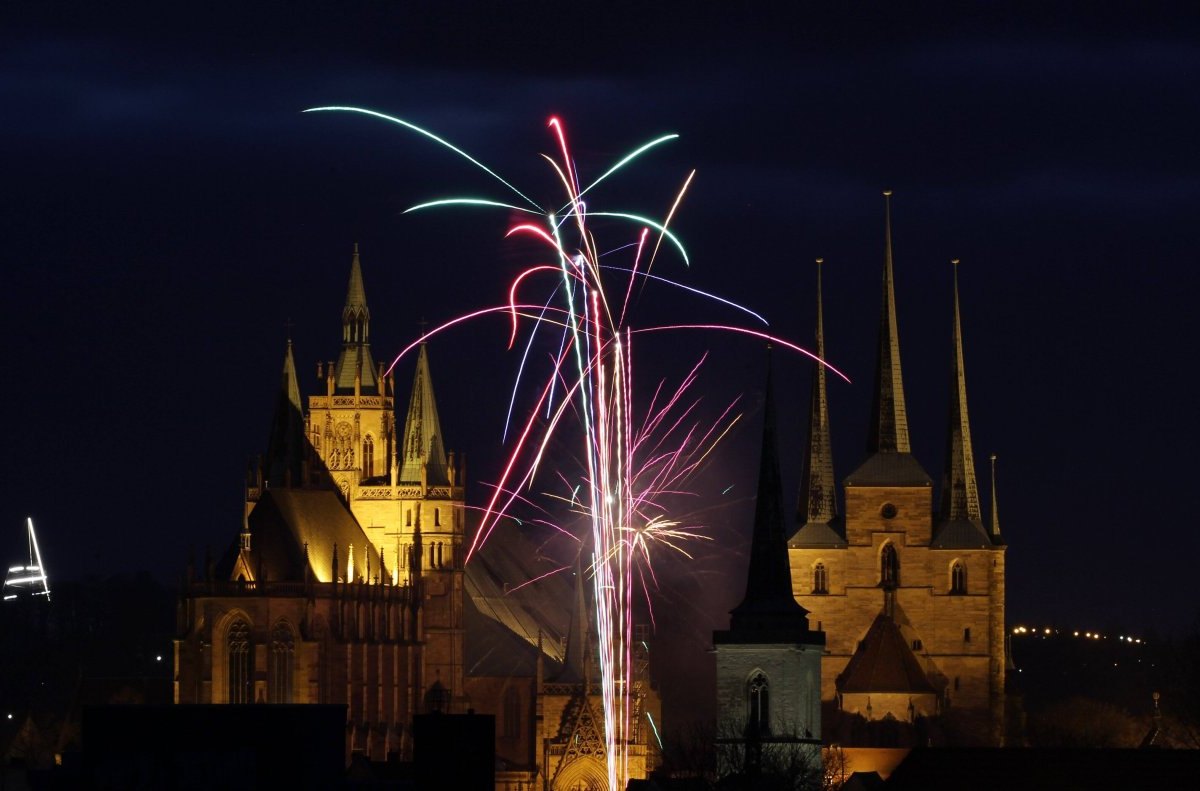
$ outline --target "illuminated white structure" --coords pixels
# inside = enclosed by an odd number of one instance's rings
[[[49,599],[50,593],[47,574],[40,553],[31,516],[27,518],[28,562],[24,565],[14,565],[9,567],[3,587],[3,600],[10,601],[29,596],[44,596]]]

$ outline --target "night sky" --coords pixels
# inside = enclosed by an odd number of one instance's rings
[[[1185,628],[1196,615],[1194,305],[1200,201],[1200,17],[1173,12],[1103,13],[1095,6],[988,4],[986,16],[956,17],[948,6],[909,16],[894,3],[839,16],[750,12],[730,3],[680,4],[681,11],[451,3],[287,4],[185,12],[152,5],[72,13],[35,3],[0,11],[1,411],[8,423],[0,471],[0,560],[19,559],[24,516],[35,516],[48,570],[64,578],[146,569],[171,582],[183,571],[189,549],[222,551],[240,527],[241,479],[248,458],[264,450],[290,319],[303,394],[316,391],[316,361],[335,359],[352,244],[360,244],[375,357],[388,360],[417,335],[420,318],[435,322],[504,300],[510,277],[539,257],[535,246],[504,239],[508,215],[470,210],[400,214],[419,201],[462,194],[508,199],[503,187],[461,159],[411,132],[362,116],[300,113],[324,104],[361,105],[417,122],[459,145],[545,204],[561,204],[561,188],[539,154],[555,151],[545,120],[563,118],[581,174],[597,176],[625,152],[667,131],[681,135],[596,193],[594,207],[663,216],[691,168],[698,173],[673,225],[690,250],[691,269],[664,253],[655,271],[758,309],[780,335],[809,343],[815,315],[815,257],[824,257],[827,357],[854,380],[829,384],[838,480],[864,459],[879,307],[884,189],[891,188],[901,351],[914,452],[936,482],[941,478],[949,380],[952,258],[959,258],[970,414],[985,510],[989,507],[987,455],[997,453],[1002,534],[1008,539],[1009,621],[1159,634]],[[704,353],[701,413],[711,419],[738,394],[743,420],[698,479],[688,509],[714,536],[690,563],[664,558],[660,613],[689,617],[702,650],[705,630],[723,626],[743,587],[766,362],[761,342],[694,333],[639,341],[640,380],[676,379]],[[428,349],[448,446],[469,454],[470,499],[479,504],[499,469],[504,412],[519,356],[506,350],[503,320],[485,319],[434,339]],[[788,508],[794,508],[811,368],[803,357],[774,353]],[[729,309],[650,286],[638,296],[637,321],[738,321]],[[602,248],[631,240],[628,226],[595,224]],[[407,396],[413,361],[398,365],[400,389]]]

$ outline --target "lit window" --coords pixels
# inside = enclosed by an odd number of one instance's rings
[[[762,672],[758,672],[751,679],[747,687],[748,699],[748,730],[759,735],[770,735],[768,680]]]
[[[243,620],[238,620],[228,628],[226,643],[228,663],[228,702],[234,704],[251,703],[253,699],[252,693],[253,683],[251,672],[251,658],[253,653],[250,635],[250,625]]]
[[[362,455],[363,469],[362,473],[364,478],[370,478],[374,477],[374,445],[373,438],[368,434],[363,441]]]
[[[893,588],[899,586],[899,563],[898,554],[892,544],[888,543],[883,548],[881,555],[881,564],[880,577],[881,585],[886,588]]]
[[[286,623],[281,622],[272,631],[269,703],[291,703],[293,690],[293,673],[295,645],[292,630]]]
[[[819,562],[813,567],[813,594],[828,594],[828,576],[826,567],[823,563]]]
[[[950,593],[953,595],[965,595],[967,592],[967,581],[966,568],[962,561],[955,561],[951,570],[951,586]]]

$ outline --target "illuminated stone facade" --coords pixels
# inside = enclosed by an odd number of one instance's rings
[[[532,563],[547,562],[513,535],[494,540],[465,567],[466,516],[463,461],[445,448],[426,348],[419,346],[413,383],[401,429],[397,430],[395,380],[372,360],[369,341],[370,319],[356,247],[342,319],[342,348],[337,360],[318,367],[323,392],[302,401],[289,341],[267,454],[249,471],[242,525],[225,557],[190,569],[180,601],[175,657],[175,700],[179,703],[331,703],[348,705],[346,750],[374,760],[412,759],[412,716],[435,710],[496,716],[497,790],[578,788],[591,777],[589,758],[573,747],[600,700],[566,656],[569,633],[582,641],[574,654],[577,667],[585,640],[569,582],[555,577],[516,593],[509,588],[546,573]],[[647,776],[649,733],[640,719],[634,733],[630,777]],[[639,714],[660,715],[643,660],[634,695]]]
[[[1004,729],[1005,637],[1005,551],[994,506],[990,528],[982,520],[968,418],[957,283],[955,279],[952,361],[946,471],[942,481],[940,508],[935,509],[933,482],[910,451],[897,333],[889,201],[885,247],[884,292],[874,410],[868,457],[844,481],[844,512],[837,508],[823,370],[814,373],[809,440],[804,463],[797,529],[788,541],[794,596],[828,637],[822,672],[822,696],[828,712],[912,724],[920,718],[949,714],[956,722],[958,740],[999,745]],[[818,296],[818,347],[823,357],[824,337]]]

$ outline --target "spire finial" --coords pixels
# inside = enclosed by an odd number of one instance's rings
[[[288,346],[292,346],[292,330],[295,325],[289,316],[285,321],[284,326],[286,333]]]
[[[998,507],[996,481],[996,467],[997,455],[993,452],[990,456],[991,468],[991,530],[993,538],[998,538],[1000,534],[1000,526],[998,512]]]

